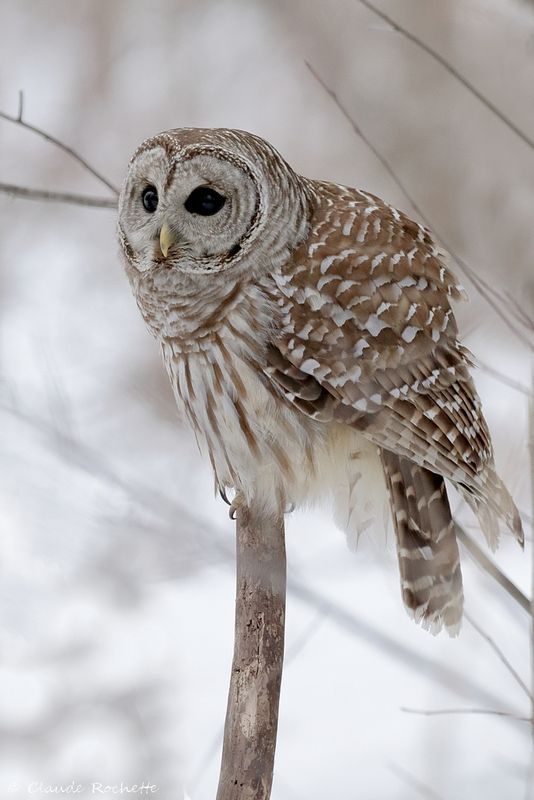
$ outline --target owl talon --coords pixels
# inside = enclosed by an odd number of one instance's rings
[[[231,506],[231,502],[228,497],[226,493],[225,487],[218,486],[218,492],[222,500],[229,506]]]
[[[229,512],[229,516],[231,520],[236,520],[236,515],[238,510],[245,505],[244,496],[240,493],[237,492],[230,505]]]

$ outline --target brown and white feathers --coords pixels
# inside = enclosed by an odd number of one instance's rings
[[[407,608],[426,628],[458,630],[462,609],[462,585],[458,550],[444,480],[453,482],[477,514],[490,546],[496,547],[500,520],[522,541],[521,521],[512,500],[495,471],[490,436],[469,371],[470,356],[460,343],[450,303],[465,297],[428,230],[367,192],[298,176],[268,143],[246,132],[217,129],[182,129],[163,133],[144,142],[132,158],[119,203],[119,235],[127,273],[140,309],[152,333],[159,339],[175,395],[210,458],[218,489],[234,488],[245,502],[261,503],[268,512],[333,496],[345,526],[361,530],[370,524],[370,510],[356,485],[369,475],[388,490],[396,535],[403,598]]]

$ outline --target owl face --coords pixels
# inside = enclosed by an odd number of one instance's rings
[[[244,153],[239,138],[230,136],[223,146],[217,143],[217,135],[206,141],[201,129],[195,137],[194,128],[158,135],[144,143],[133,157],[119,202],[119,227],[128,259],[140,273],[161,268],[191,273],[208,273],[228,269],[243,259],[257,240],[276,193],[271,190],[272,180],[261,158],[252,158],[250,153]],[[272,160],[278,155],[273,150],[269,155]]]
[[[237,274],[251,269],[262,270],[283,258],[306,231],[309,211],[304,180],[295,173],[273,147],[263,140],[247,132],[225,129],[206,129],[184,128],[162,133],[145,141],[133,155],[119,201],[119,236],[129,270],[133,268],[139,274],[161,270],[199,275],[230,270]]]

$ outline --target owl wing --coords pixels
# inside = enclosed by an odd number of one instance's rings
[[[354,426],[377,445],[451,480],[477,502],[488,505],[517,532],[516,509],[494,471],[490,436],[469,371],[470,355],[458,342],[456,323],[449,303],[466,297],[447,264],[447,257],[435,244],[428,230],[370,194],[328,184],[316,183],[318,201],[307,238],[275,277],[281,328],[269,351],[268,377],[292,404],[311,417],[324,421],[335,420]]]

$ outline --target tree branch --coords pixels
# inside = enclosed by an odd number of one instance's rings
[[[226,537],[217,529],[202,523],[190,513],[186,507],[161,491],[122,475],[102,454],[46,421],[24,410],[23,404],[15,398],[9,403],[0,397],[0,411],[11,416],[46,438],[50,447],[56,450],[58,456],[81,471],[123,491],[135,506],[141,506],[161,518],[171,521],[181,519],[181,541],[190,540],[202,552],[204,560],[210,549],[215,550],[218,556],[226,562],[233,560],[233,554],[228,546]],[[482,702],[492,703],[500,701],[499,697],[484,690],[467,674],[458,672],[438,659],[433,659],[415,650],[407,643],[378,628],[376,624],[372,624],[292,576],[288,582],[288,591],[296,599],[328,616],[340,630],[384,655],[390,662],[396,660],[436,683],[471,698],[475,695]]]
[[[442,797],[436,793],[434,789],[426,785],[407,770],[394,762],[389,762],[388,767],[399,779],[409,787],[409,789],[414,791],[427,800],[442,800]]]
[[[484,95],[446,59],[416,35],[409,31],[367,0],[356,0],[362,5],[384,21],[395,31],[402,34],[406,38],[429,55],[462,85],[529,147],[534,149],[534,140],[520,128],[490,100]]]
[[[465,714],[482,715],[490,715],[504,717],[514,720],[525,722],[530,722],[530,718],[505,711],[498,710],[471,708],[432,709],[415,709],[402,706],[400,710],[406,713],[429,716]]]
[[[508,578],[504,574],[499,568],[484,552],[480,547],[467,533],[458,523],[455,523],[456,534],[459,541],[464,545],[471,555],[483,570],[501,585],[501,586],[530,616],[531,612],[530,599]]]
[[[273,519],[258,510],[243,508],[237,512],[236,535],[236,552],[237,574],[235,636],[233,661],[225,727],[221,769],[217,800],[269,800],[272,783],[284,646],[286,579],[286,560],[283,516]]]
[[[527,348],[534,351],[534,342],[521,331],[504,311],[507,304],[506,298],[489,284],[471,267],[467,264],[443,238],[429,219],[424,213],[386,157],[378,150],[340,100],[335,91],[330,88],[309,62],[305,61],[307,67],[313,76],[331,98],[350,125],[355,133],[369,148],[402,193],[415,212],[427,227],[436,233],[436,237],[469,278],[479,293],[484,298],[506,325]],[[524,319],[519,319],[521,324]]]
[[[502,383],[530,398],[532,395],[531,389],[525,385],[494,369],[493,367],[482,361],[477,356],[476,363],[476,367]]]
[[[518,302],[513,296],[509,290],[505,290],[504,294],[507,298],[511,306],[515,309],[518,314],[522,319],[524,325],[534,331],[534,317],[530,316],[521,306]]]
[[[61,192],[28,188],[6,183],[0,183],[0,193],[8,194],[15,197],[32,200],[57,202],[90,207],[113,209],[117,209],[117,201],[113,199],[95,197],[74,193]]]
[[[490,635],[485,632],[475,621],[471,616],[464,611],[464,618],[489,645],[493,650],[520,687],[525,692],[531,703],[534,703],[534,699],[529,689],[502,651]]]
[[[531,725],[530,732],[530,757],[526,791],[526,798],[534,798],[534,546],[533,544],[531,559],[532,559],[531,568],[531,602],[530,611],[531,615],[530,624],[530,675],[532,698],[530,710],[531,715],[530,720]],[[530,492],[534,525],[534,359],[532,359],[531,366],[532,394],[530,398],[528,409],[528,438],[530,477]],[[534,293],[534,283],[531,288]]]
[[[0,118],[17,125],[39,136],[64,152],[80,164],[86,170],[90,173],[117,196],[119,195],[119,191],[110,181],[75,150],[47,132],[40,128],[27,122],[23,119],[24,101],[23,92],[19,92],[19,104],[17,116],[13,116],[0,110]]]

